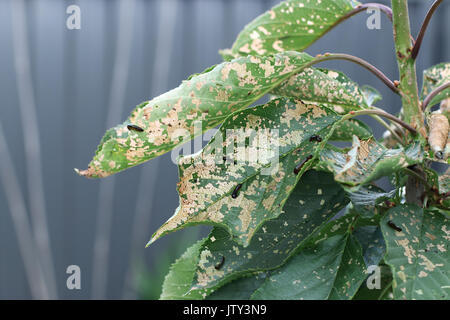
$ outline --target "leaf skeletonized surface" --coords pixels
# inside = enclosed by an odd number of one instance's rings
[[[197,267],[193,288],[201,291],[206,288],[216,288],[236,278],[249,273],[274,269],[282,265],[296,250],[313,237],[320,227],[338,213],[348,202],[344,191],[332,178],[330,174],[311,170],[306,172],[290,196],[283,210],[284,212],[275,219],[267,221],[255,234],[251,243],[246,247],[237,244],[224,229],[215,227],[203,245],[200,253],[201,259]],[[225,256],[225,263],[219,271],[213,267],[220,261]],[[321,193],[326,189],[327,193]]]
[[[256,230],[267,220],[276,218],[302,173],[313,164],[313,156],[324,146],[325,140],[321,142],[313,141],[311,137],[324,131],[325,135],[341,117],[327,107],[311,104],[305,104],[299,100],[285,99],[275,99],[264,105],[244,110],[234,114],[227,119],[214,137],[200,153],[181,158],[179,162],[180,181],[178,185],[180,204],[175,214],[153,235],[151,243],[165,234],[189,225],[201,223],[213,224],[224,227],[234,238],[237,243],[247,246]],[[304,163],[299,173],[295,173],[298,163]],[[235,147],[236,140],[243,142]],[[228,147],[232,148],[232,152],[228,152]]]
[[[390,267],[393,275],[393,289],[394,299],[415,299],[446,300],[450,299],[450,272],[448,265],[450,258],[450,229],[449,219],[437,212],[428,211],[414,205],[406,204],[389,210],[383,220],[381,226],[387,249],[385,260]]]
[[[108,130],[101,141],[96,153],[87,170],[76,170],[80,174],[87,177],[105,177],[142,163],[167,152],[207,130],[216,126],[224,121],[232,112],[246,108],[282,82],[300,71],[307,63],[313,61],[312,57],[305,53],[291,52],[286,52],[266,57],[242,57],[216,66],[183,82],[179,87],[136,107],[127,120],[122,124]],[[139,127],[143,131],[127,130],[129,124]],[[195,123],[201,121],[201,128],[196,130]]]
[[[231,49],[221,51],[222,56],[227,60],[234,58],[233,57],[250,55],[268,55],[279,52],[293,50],[302,51],[321,37],[332,28],[361,3],[351,0],[291,0],[282,2],[250,22],[238,36]]]

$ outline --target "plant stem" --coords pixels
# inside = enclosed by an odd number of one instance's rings
[[[411,55],[413,59],[416,59],[420,49],[425,33],[429,23],[430,22],[433,15],[438,6],[442,3],[443,0],[436,0],[432,5],[427,14],[425,18],[420,31],[417,37],[416,42],[412,51]]]
[[[404,120],[412,125],[423,136],[422,139],[426,136],[423,113],[420,106],[417,81],[415,60],[411,57],[411,39],[410,26],[407,0],[392,0],[393,20],[393,29],[398,66],[400,77],[400,82],[399,87],[402,98],[402,103]]]
[[[412,125],[420,134],[421,143],[426,143],[426,132],[425,128],[424,117],[419,99],[415,60],[412,56],[410,25],[407,0],[391,0],[393,13],[393,30],[396,53],[400,79],[399,87],[402,98],[402,102],[403,120]],[[423,206],[422,196],[425,191],[425,187],[421,179],[409,176],[406,185],[406,202],[415,204],[419,206]],[[418,174],[425,179],[425,173],[420,167]]]

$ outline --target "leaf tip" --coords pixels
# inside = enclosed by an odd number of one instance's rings
[[[79,176],[86,177],[90,177],[88,173],[88,170],[81,170],[77,168],[74,168],[75,173],[79,175]]]
[[[104,178],[110,175],[111,175],[111,173],[100,170],[97,170],[90,166],[85,170],[79,170],[81,169],[74,168],[74,171],[80,176],[88,178]]]
[[[145,247],[146,248],[147,248],[157,240],[159,238],[153,237],[148,242]]]

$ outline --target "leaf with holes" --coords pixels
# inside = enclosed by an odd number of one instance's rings
[[[448,173],[446,172],[438,177],[438,188],[440,193],[442,194],[449,193],[450,191],[450,172]]]
[[[326,164],[328,170],[335,173],[335,180],[343,184],[351,191],[356,191],[363,185],[384,176],[387,176],[409,166],[419,163],[423,161],[423,151],[421,145],[417,142],[406,148],[392,149],[388,149],[372,139],[360,140],[355,136],[352,149],[348,153],[344,154],[328,149],[324,149],[320,157],[320,161]]]
[[[255,102],[278,85],[303,69],[313,58],[305,53],[288,52],[266,57],[254,57],[250,56],[223,63],[212,68],[183,82],[179,87],[136,107],[129,118],[122,124],[107,131],[100,143],[95,155],[87,170],[77,171],[81,175],[88,177],[105,177],[142,163],[165,153],[207,130],[216,126],[224,121],[232,112],[243,109]]]
[[[393,275],[393,291],[395,299],[415,299],[446,300],[450,299],[450,270],[447,265],[450,260],[450,220],[438,213],[425,210],[414,205],[401,205],[389,210],[383,220],[381,226],[387,249],[385,260],[390,267]]]
[[[313,43],[340,22],[358,6],[359,2],[352,0],[325,0],[319,1],[291,0],[289,1],[284,1],[277,5],[267,12],[261,15],[248,24],[238,36],[231,49],[221,51],[222,56],[227,60],[234,58],[233,57],[250,55],[268,55],[274,53],[291,50],[302,51]]]
[[[272,270],[280,266],[305,243],[310,240],[321,227],[325,223],[338,213],[348,202],[344,191],[333,179],[331,174],[313,171],[307,171],[293,191],[284,207],[284,212],[277,218],[266,222],[256,233],[253,240],[248,247],[243,247],[232,240],[227,232],[221,228],[214,228],[201,250],[201,256],[205,258],[199,263],[193,285],[193,289],[202,292],[207,288],[217,288],[234,279],[258,271]],[[224,263],[219,270],[215,268],[224,258]]]
[[[423,74],[422,100],[428,95],[435,89],[447,83],[450,83],[450,63],[442,63],[425,70]],[[441,92],[432,99],[428,105],[429,108],[437,104],[443,100],[450,97],[450,87]]]
[[[151,243],[163,235],[187,226],[202,223],[218,225],[225,228],[239,244],[247,246],[256,230],[267,220],[276,218],[300,176],[313,164],[315,156],[324,144],[331,128],[341,117],[325,106],[305,104],[298,100],[284,99],[275,99],[264,105],[250,108],[234,114],[227,119],[214,137],[200,153],[181,158],[179,162],[180,178],[178,189],[180,196],[180,205],[173,216],[152,236]],[[323,135],[323,140],[317,141],[315,135]]]
[[[338,141],[345,142],[352,141],[354,135],[363,140],[367,140],[373,136],[371,129],[363,122],[356,119],[351,119],[349,120],[343,121],[336,125],[332,135],[329,140],[332,141]]]
[[[308,68],[293,76],[274,89],[271,93],[278,96],[282,96],[294,98],[313,103],[328,104],[328,106],[338,113],[346,113],[352,110],[360,110],[372,106],[367,103],[367,99],[364,90],[360,89],[358,85],[341,72],[331,70],[316,68]]]

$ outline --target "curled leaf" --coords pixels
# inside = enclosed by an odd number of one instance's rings
[[[335,173],[335,179],[346,186],[351,191],[356,191],[363,185],[384,176],[387,176],[401,169],[421,162],[423,158],[423,151],[419,143],[415,143],[405,149],[401,148],[397,149],[388,149],[374,140],[375,139],[361,140],[355,138],[353,147],[349,152],[345,154],[329,149],[324,149],[321,155],[320,160],[328,170]]]
[[[429,131],[430,129],[428,140],[430,146],[436,157],[440,159],[444,159],[444,151],[446,146],[449,133],[449,123],[448,119],[445,115],[438,113],[432,113],[429,119]]]
[[[446,83],[450,82],[450,63],[441,63],[430,68],[424,71],[423,78],[422,99],[429,95],[433,90]],[[429,108],[437,104],[441,101],[445,99],[450,98],[450,88],[444,90],[432,99],[428,105]]]

